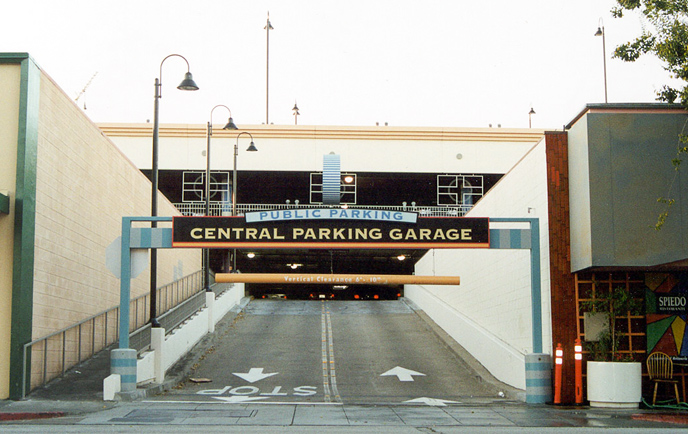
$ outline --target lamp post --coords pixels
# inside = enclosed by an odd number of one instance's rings
[[[274,30],[274,27],[271,25],[269,17],[269,11],[268,14],[266,25],[264,28],[266,31],[266,120],[265,124],[269,126],[269,36],[270,30]]]
[[[295,125],[297,125],[297,119],[300,114],[299,112],[299,108],[298,108],[295,100],[295,104],[292,110],[295,118]]]
[[[605,103],[609,102],[608,101],[607,94],[607,83],[606,60],[606,53],[605,38],[605,34],[603,22],[602,18],[599,18],[598,24],[598,28],[594,36],[602,36],[603,60],[604,83],[605,95]]]
[[[532,128],[532,118],[531,120],[532,115],[536,114],[536,113],[532,107],[531,108],[528,114],[529,118],[529,128]]]
[[[244,134],[248,134],[250,136],[251,140],[249,147],[248,146],[247,151],[256,153],[257,149],[253,141],[252,135],[248,132],[243,131],[237,135],[236,142],[234,148],[233,169],[232,192],[232,217],[237,215],[236,203],[237,195],[237,163],[238,149],[239,137]],[[236,248],[233,254],[233,271],[236,272]]]
[[[184,57],[178,54],[171,54],[164,58],[160,65],[159,77],[155,79],[154,114],[153,136],[152,147],[152,160],[151,179],[152,187],[151,210],[151,216],[157,216],[158,206],[157,194],[158,188],[158,153],[159,131],[159,101],[161,97],[162,73],[162,67],[165,61],[171,57],[180,57],[187,63],[187,71],[183,80],[176,89],[194,91],[199,89],[193,79],[188,62]],[[152,327],[160,327],[156,317],[157,291],[157,249],[151,249],[150,256],[150,321]],[[150,226],[157,227],[157,222],[153,221]]]
[[[207,125],[206,163],[205,182],[205,191],[204,195],[205,201],[205,215],[210,216],[210,154],[212,130],[212,116],[215,109],[219,107],[225,107],[229,112],[230,115],[227,124],[222,128],[226,130],[236,130],[237,128],[233,121],[231,111],[226,105],[217,105],[211,109],[210,116],[210,120]],[[210,255],[210,249],[204,249],[204,283],[206,291],[211,291],[210,286],[210,269],[209,265]]]

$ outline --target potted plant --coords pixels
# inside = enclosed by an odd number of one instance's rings
[[[618,328],[617,320],[619,316],[637,315],[641,313],[643,305],[641,300],[634,298],[626,288],[618,287],[607,291],[601,291],[592,299],[581,303],[581,307],[586,311],[584,316],[586,324],[586,344],[590,359],[587,363],[587,397],[591,406],[600,407],[638,407],[642,394],[642,364],[633,360],[632,356],[619,351],[622,340],[628,333]],[[594,330],[593,324],[599,325],[597,334],[588,330],[589,323]]]

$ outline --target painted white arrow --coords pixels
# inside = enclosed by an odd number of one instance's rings
[[[267,397],[256,397],[236,395],[237,396],[225,397],[212,397],[215,399],[223,401],[227,403],[240,403],[252,401],[259,400],[267,399]]]
[[[408,403],[423,403],[430,406],[446,406],[447,403],[459,403],[456,401],[446,400],[424,397],[420,398],[418,398],[406,401],[403,402]]]
[[[269,377],[278,374],[277,372],[273,373],[263,373],[264,368],[251,368],[248,373],[232,373],[235,375],[249,382],[249,383],[253,383],[258,381]]]
[[[419,376],[425,376],[425,374],[421,373],[405,368],[398,366],[380,375],[381,376],[397,376],[400,381],[406,382],[410,381],[414,381],[413,377],[414,375]]]

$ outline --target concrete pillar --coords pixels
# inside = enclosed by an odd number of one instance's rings
[[[151,330],[151,350],[154,351],[154,370],[155,382],[158,384],[163,384],[165,377],[165,371],[163,362],[164,356],[165,329],[160,327],[153,327]]]
[[[214,333],[215,329],[214,307],[215,299],[215,293],[211,291],[206,292],[206,307],[208,310],[208,333]]]
[[[128,392],[136,390],[137,378],[137,350],[126,348],[121,348],[111,350],[111,374],[117,374],[120,376],[121,384],[120,388],[122,392]]]

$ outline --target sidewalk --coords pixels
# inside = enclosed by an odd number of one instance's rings
[[[465,403],[438,407],[422,405],[336,405],[292,404],[272,405],[263,403],[249,404],[198,403],[142,400],[133,402],[71,401],[62,400],[28,399],[23,401],[3,401],[0,405],[0,425],[22,423],[66,425],[221,425],[237,425],[295,427],[358,427],[362,426],[409,427],[441,426],[446,427],[584,427],[611,428],[666,428],[675,432],[679,429],[688,431],[688,414],[671,411],[645,410],[594,409],[587,407],[567,407],[547,405],[529,405],[518,402],[492,403]]]

